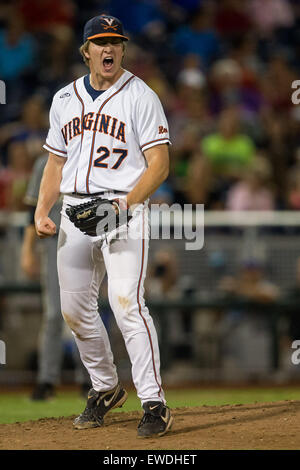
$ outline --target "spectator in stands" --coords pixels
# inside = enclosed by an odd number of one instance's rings
[[[174,146],[170,151],[171,157],[171,169],[169,179],[171,182],[175,195],[175,201],[182,204],[190,202],[187,193],[187,189],[189,182],[189,174],[192,161],[199,144],[199,140],[201,136],[201,131],[200,120],[199,125],[189,118],[181,123],[181,127],[175,139]],[[196,202],[201,202],[200,200]]]
[[[177,6],[187,13],[191,14],[192,13],[199,8],[199,5],[203,4],[203,0],[170,0],[171,6],[171,8],[174,4],[175,8]]]
[[[157,93],[164,106],[167,114],[172,105],[173,99],[173,93],[165,76],[159,67],[154,57],[151,53],[141,49],[141,48],[131,44],[125,47],[127,49],[125,62],[128,69],[133,71],[133,73],[139,76],[151,88]]]
[[[294,13],[290,2],[285,0],[251,0],[248,3],[248,11],[252,20],[259,32],[261,36],[271,36],[274,30],[281,27],[292,27],[294,22]]]
[[[223,209],[227,192],[231,185],[246,174],[254,158],[255,150],[255,145],[250,137],[240,132],[240,114],[239,110],[235,105],[226,109],[221,113],[219,121],[219,127],[217,131],[203,138],[200,149],[195,153],[193,160],[189,168],[187,191],[189,200],[194,203],[201,202],[206,204],[211,208],[216,208]]]
[[[278,207],[286,208],[287,195],[290,190],[288,179],[291,170],[297,162],[297,148],[299,136],[298,132],[295,132],[293,120],[289,112],[276,112],[271,109],[264,111],[261,115],[262,133],[262,137],[260,141],[260,147],[267,156],[271,164],[274,184],[276,190]]]
[[[45,101],[48,107],[51,106],[53,96],[58,90],[71,81],[75,77],[72,77],[72,51],[74,39],[73,33],[68,30],[62,30],[58,29],[55,35],[53,34],[49,39],[44,53],[41,60],[42,62],[38,75],[39,86],[37,87],[38,93],[43,95]]]
[[[209,101],[210,108],[213,114],[218,114],[226,107],[235,105],[241,101],[242,70],[236,60],[228,58],[222,58],[214,63],[210,70],[209,80],[210,90],[210,103]]]
[[[236,38],[232,42],[231,49],[229,53],[229,60],[233,60],[235,64],[239,67],[238,94],[241,107],[243,108],[244,114],[250,114],[251,118],[257,121],[256,114],[260,112],[264,104],[264,99],[260,85],[260,76],[264,71],[264,65],[258,53],[259,47],[257,37],[252,32],[250,33]],[[222,75],[219,79],[218,88],[224,88],[224,84],[222,87],[223,78]]]
[[[166,28],[164,16],[159,4],[159,2],[154,2],[151,0],[114,0],[109,7],[110,14],[119,18],[124,24],[126,29],[133,38],[140,39],[145,36],[149,39],[157,35],[159,36],[164,33]]]
[[[256,85],[258,78],[258,74],[262,73],[264,69],[264,64],[262,59],[259,55],[259,42],[257,37],[253,31],[239,36],[234,39],[231,44],[231,48],[228,55],[238,63],[242,70],[242,82],[247,85],[251,86]]]
[[[257,156],[253,161],[244,177],[239,181],[232,185],[227,194],[225,205],[225,208],[232,211],[236,210],[241,211],[246,210],[259,211],[263,210],[268,211],[274,210],[276,205],[274,190],[271,184],[271,167],[269,162],[266,158]]]
[[[32,35],[25,31],[21,16],[11,15],[8,20],[7,28],[0,30],[0,77],[9,84],[14,83],[21,79],[23,74],[29,69],[34,66],[36,47],[35,41]]]
[[[206,82],[206,78],[201,69],[199,58],[193,54],[187,54],[183,59],[182,66],[178,75],[176,82],[174,83],[176,92],[170,111],[170,117],[171,121],[170,126],[174,135],[173,140],[181,142],[181,137],[178,133],[182,122],[186,123],[190,118],[202,121],[196,123],[200,125],[210,117],[201,115],[203,111],[203,104],[205,104]]]
[[[252,27],[252,22],[247,10],[247,2],[242,2],[239,0],[221,0],[217,10],[215,22],[216,28],[218,32],[223,38],[230,39],[239,35],[249,32]]]
[[[299,211],[300,209],[300,167],[299,162],[298,164],[292,167],[289,172],[288,177],[288,181],[287,188],[288,186],[286,197],[286,205],[287,209],[291,210],[295,210]]]
[[[300,340],[300,319],[299,312],[300,290],[300,256],[295,261],[295,282],[285,290],[282,296],[282,300],[286,301],[291,308],[286,311],[284,316],[281,320],[281,334],[279,346],[280,346],[280,370],[278,375],[281,380],[289,381],[294,380],[299,381],[300,368],[299,365],[293,364],[291,358],[294,349],[292,349],[292,342]]]
[[[32,167],[27,149],[23,142],[18,142],[17,141],[10,143],[8,149],[8,167],[0,169],[0,182],[1,206],[2,209],[17,211],[26,210],[26,207],[23,201],[29,179]]]
[[[150,204],[159,204],[157,205],[165,204],[172,205],[175,201],[174,191],[172,186],[169,181],[165,181],[155,192],[150,198]]]
[[[179,56],[181,55],[192,54],[198,55],[201,60],[201,64],[204,69],[207,69],[218,56],[220,53],[220,40],[217,33],[214,29],[213,23],[214,19],[213,11],[204,4],[197,11],[192,13],[189,23],[186,25],[181,25],[176,31],[173,36],[173,46]]]
[[[278,288],[267,280],[265,276],[265,267],[263,262],[258,258],[250,257],[242,261],[240,269],[236,276],[225,276],[220,282],[220,288],[225,294],[246,298],[250,300],[261,302],[270,302],[276,299],[279,293]]]
[[[223,365],[225,372],[227,372],[237,379],[265,379],[267,374],[271,372],[272,363],[271,358],[272,345],[271,340],[271,331],[269,319],[266,312],[261,308],[256,309],[252,306],[246,307],[232,309],[224,314],[222,325],[222,351]],[[220,282],[219,289],[230,298],[252,302],[257,302],[263,305],[273,302],[279,297],[280,292],[277,286],[267,280],[265,272],[265,267],[262,261],[252,257],[243,262],[239,271],[235,276],[225,276]]]
[[[261,89],[267,105],[271,107],[274,111],[283,112],[287,112],[292,108],[293,104],[291,100],[291,83],[298,78],[296,73],[289,64],[286,54],[282,51],[278,51],[271,57],[265,72],[261,78]]]
[[[6,211],[10,210],[10,194],[11,184],[12,178],[11,169],[6,166],[5,167],[1,165],[0,168],[0,210],[6,210]],[[2,235],[2,231],[0,231],[1,236]]]
[[[286,294],[286,298],[293,303],[299,305],[300,297],[300,257],[298,257],[296,261],[296,269],[295,284],[289,288]],[[295,340],[300,340],[300,318],[298,308],[292,312],[290,317],[288,331],[289,336],[291,342]]]
[[[42,2],[39,0],[18,0],[18,10],[23,17],[26,28],[35,33],[43,32],[51,35],[56,33],[57,30],[61,30],[63,29],[68,30],[72,28],[75,8],[74,2],[71,0],[43,0]]]
[[[206,79],[205,75],[201,69],[199,57],[194,54],[186,54],[183,59],[182,67],[178,74],[177,83],[186,85],[192,88],[203,89],[206,83]]]
[[[189,298],[193,293],[195,288],[193,284],[193,280],[187,276],[179,276],[178,258],[174,250],[164,248],[157,251],[149,267],[149,275],[145,284],[145,288],[146,296],[153,300],[158,300],[162,301],[169,300],[181,300],[184,298]],[[167,342],[172,351],[170,359],[179,361],[189,359],[192,353],[192,347],[190,343],[190,337],[192,326],[192,317],[189,310],[187,311],[183,308],[175,308],[171,310],[163,311],[160,315],[165,315],[165,324],[167,324],[168,338]]]
[[[8,120],[14,119],[19,112],[21,103],[27,95],[30,81],[34,81],[34,73],[38,64],[37,63],[36,49],[37,45],[35,39],[30,33],[25,31],[21,16],[15,15],[13,9],[7,20],[6,26],[0,30],[0,79],[5,81],[6,89],[6,100],[5,113],[1,113],[0,118],[0,124],[5,122],[5,118]]]
[[[197,149],[201,138],[213,130],[213,121],[208,110],[206,94],[206,78],[200,67],[199,58],[191,53],[185,56],[182,67],[177,80],[175,98],[172,103],[172,106],[169,112],[169,123],[172,145],[170,149],[171,155],[171,173],[170,180],[175,192],[175,201],[182,203],[189,202],[186,195],[187,177],[191,160]]]
[[[178,58],[175,51],[171,48],[171,41],[169,40],[170,30],[173,30],[177,25],[177,11],[181,19],[181,15],[177,7],[170,6],[166,2],[147,0],[114,0],[109,2],[107,9],[109,13],[117,17],[124,22],[125,27],[132,41],[135,41],[143,51],[154,58],[157,65],[158,75],[165,74],[171,82],[176,74]],[[143,62],[142,60],[140,67],[142,74],[137,74],[143,79]],[[132,70],[129,66],[128,70]]]
[[[27,148],[31,162],[41,153],[43,144],[47,133],[47,115],[45,111],[45,106],[43,98],[39,95],[34,95],[24,102],[21,114],[20,119],[8,123],[0,128],[0,148],[2,152],[3,163],[6,164],[7,147],[11,141],[23,141]]]
[[[247,136],[240,132],[240,109],[236,106],[230,106],[221,113],[219,121],[219,128],[216,133],[206,136],[202,141],[201,147],[204,155],[210,163],[214,171],[229,175],[239,175],[241,171],[246,170],[253,159],[255,147],[254,142]]]

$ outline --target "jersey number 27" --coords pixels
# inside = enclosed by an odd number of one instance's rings
[[[100,168],[109,168],[108,163],[104,162],[110,155],[110,150],[106,147],[102,146],[97,149],[97,153],[101,155],[94,161],[94,166]],[[112,148],[112,153],[118,156],[117,160],[111,168],[114,169],[118,169],[123,161],[126,157],[128,153],[128,150],[124,149],[120,149],[114,148],[113,150]]]

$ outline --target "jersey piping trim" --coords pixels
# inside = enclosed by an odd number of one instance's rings
[[[141,149],[141,150],[148,145],[152,144],[153,143],[161,141],[169,142],[171,141],[167,138],[161,138],[159,139],[155,139],[157,140],[150,141],[144,144],[140,147]]]
[[[95,140],[96,130],[93,131],[93,136],[91,148],[89,164],[88,170],[86,178],[86,189],[88,194],[90,193],[89,188],[89,178],[91,170],[93,157],[94,146]],[[102,110],[106,103],[118,93],[129,83],[132,78],[134,78],[134,75],[132,75],[119,89],[105,100],[102,104],[99,109],[98,114],[100,114]]]
[[[143,226],[142,235],[143,233],[142,242],[142,257],[141,270],[139,278],[138,286],[137,291],[137,299],[139,314],[141,317],[143,321],[146,328],[149,340],[151,351],[152,358],[152,362],[154,373],[155,380],[159,388],[158,392],[158,396],[160,396],[161,390],[161,386],[157,378],[157,374],[155,364],[153,347],[151,335],[146,320],[142,314],[142,311],[140,301],[140,290],[142,277],[144,268],[145,246],[145,212],[144,214],[145,209],[143,209]]]
[[[81,121],[81,138],[80,149],[80,153],[81,155],[82,146],[84,131],[84,103],[81,97],[78,92],[76,85],[76,81],[73,82],[73,87],[76,95],[82,106]],[[77,183],[77,179],[78,167],[77,167],[74,185],[74,189],[75,193],[77,190],[77,186],[76,188]]]
[[[60,150],[53,147],[46,143],[45,143],[43,147],[46,148],[44,147],[48,147],[48,149],[52,149],[49,151],[53,150],[60,153],[67,154],[67,152],[65,151]]]

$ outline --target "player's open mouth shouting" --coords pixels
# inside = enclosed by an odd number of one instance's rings
[[[107,72],[111,71],[112,67],[113,69],[114,60],[112,56],[108,56],[103,59],[103,66],[105,71]]]

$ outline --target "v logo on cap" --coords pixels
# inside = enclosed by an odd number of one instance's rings
[[[102,17],[101,19],[107,22],[109,26],[113,26],[112,25],[114,21],[114,18],[106,18]]]

